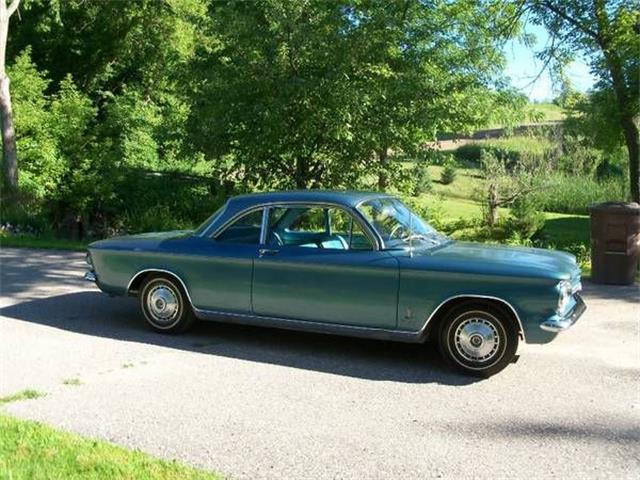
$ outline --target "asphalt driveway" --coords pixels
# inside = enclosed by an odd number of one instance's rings
[[[447,371],[436,354],[423,347],[236,326],[201,323],[187,335],[172,337],[149,332],[140,320],[134,298],[110,298],[82,280],[84,254],[6,249],[0,250],[0,396],[28,388],[46,392],[46,397],[6,405],[3,410],[12,415],[38,420],[91,437],[101,438],[239,478],[333,479],[463,477],[486,478],[637,478],[640,474],[640,288],[585,285],[587,312],[577,325],[548,346],[521,346],[519,362],[489,380],[477,381]]]

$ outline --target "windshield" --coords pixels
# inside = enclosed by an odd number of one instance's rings
[[[422,247],[438,246],[449,239],[437,231],[414,213],[398,199],[390,197],[384,197],[368,201],[361,204],[358,209],[382,238],[386,248],[403,248],[411,246]]]

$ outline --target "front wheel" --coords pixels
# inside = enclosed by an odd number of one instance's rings
[[[164,275],[154,275],[146,280],[142,287],[140,295],[140,306],[147,323],[154,330],[164,333],[182,333],[192,326],[194,319],[192,310],[185,293],[179,284],[171,277]]]
[[[509,315],[499,309],[484,305],[477,305],[463,305],[449,312],[441,325],[439,340],[440,349],[445,359],[455,368],[467,374],[486,377],[493,375],[501,371],[514,359],[518,345],[518,333]]]

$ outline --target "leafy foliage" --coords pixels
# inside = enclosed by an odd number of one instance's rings
[[[597,122],[604,126],[601,136],[592,131],[597,137],[595,143],[611,143],[624,139],[628,154],[629,185],[631,197],[636,201],[640,201],[640,38],[638,31],[640,16],[637,3],[620,0],[599,0],[591,2],[580,0],[528,0],[522,3],[520,14],[526,13],[533,22],[544,26],[551,35],[551,40],[540,54],[546,63],[551,63],[561,75],[563,66],[579,54],[588,59],[592,72],[598,80],[592,100],[582,106],[587,122]]]
[[[518,33],[519,2],[463,0],[452,2],[377,2],[372,0],[318,1],[269,0],[262,2],[195,0],[133,0],[126,2],[87,2],[83,0],[29,0],[12,24],[8,55],[18,142],[20,177],[20,202],[0,207],[0,223],[28,225],[30,231],[68,231],[79,237],[148,230],[190,227],[200,222],[232,193],[281,188],[377,188],[419,195],[444,186],[432,185],[425,164],[445,163],[445,180],[454,178],[456,171],[443,154],[425,147],[443,132],[468,133],[491,124],[514,125],[527,115],[526,99],[509,88],[503,77],[502,42]],[[562,104],[571,111],[566,136],[550,139],[506,139],[467,148],[473,152],[465,158],[480,162],[481,151],[488,149],[498,158],[506,159],[504,175],[511,176],[513,165],[535,158],[568,175],[611,175],[628,165],[620,161],[621,131],[603,128],[612,113],[611,90],[603,87],[593,96],[581,99],[569,94]],[[624,32],[629,19],[620,22],[620,51],[628,58],[633,39]],[[408,175],[398,158],[421,159]],[[452,190],[459,187],[465,176],[461,170]]]
[[[254,188],[277,187],[359,187],[363,170],[378,172],[380,189],[402,173],[389,159],[391,151],[415,154],[441,130],[469,130],[488,122],[491,106],[522,98],[497,83],[503,59],[495,41],[501,39],[501,19],[493,15],[498,6],[469,2],[424,4],[416,2],[382,4],[378,2],[358,1],[345,3],[280,1],[259,3],[219,2],[211,5],[211,22],[207,31],[211,40],[198,51],[193,87],[196,100],[190,122],[193,142],[209,158],[234,158],[232,163],[218,163],[216,171],[225,178],[239,179]]]

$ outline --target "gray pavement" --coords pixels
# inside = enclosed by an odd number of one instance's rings
[[[149,332],[141,322],[135,298],[110,298],[80,279],[85,267],[81,253],[4,249],[0,250],[0,396],[30,387],[47,393],[45,398],[8,404],[2,409],[11,415],[38,420],[91,437],[100,438],[238,478],[334,479],[393,478],[638,478],[640,474],[640,290],[636,287],[584,286],[588,312],[571,330],[546,346],[520,346],[521,360],[490,380],[477,381],[448,371],[435,353],[424,347],[201,322],[190,334],[174,337]],[[80,379],[81,385],[64,385],[66,379]]]

